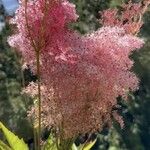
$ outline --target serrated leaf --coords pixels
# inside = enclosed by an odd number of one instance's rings
[[[24,144],[26,143],[22,140],[24,139],[19,139],[17,136],[10,131],[0,122],[0,128],[3,132],[4,136],[5,134],[6,139],[8,142],[12,150],[29,150],[28,146],[26,145],[28,144]]]
[[[0,140],[0,150],[13,150],[8,146],[4,143],[4,142]]]
[[[97,140],[96,138],[94,141],[90,142],[85,145],[84,144],[83,150],[89,150],[93,147]]]

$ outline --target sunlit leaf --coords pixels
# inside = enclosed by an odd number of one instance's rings
[[[0,139],[0,150],[13,150],[11,148],[2,141]]]
[[[5,136],[9,144],[12,149],[13,150],[29,150],[28,146],[26,145],[28,144],[24,144],[26,143],[22,140],[24,139],[19,139],[17,136],[10,131],[0,122],[0,128],[3,132],[3,133]]]
[[[47,143],[43,146],[42,150],[57,150],[57,147],[52,135],[50,135],[46,142]]]
[[[72,146],[72,150],[78,150],[77,146],[74,144]]]
[[[83,150],[89,150],[93,147],[97,140],[96,138],[95,140],[86,144],[85,145],[83,148]]]

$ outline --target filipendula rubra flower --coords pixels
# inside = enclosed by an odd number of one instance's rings
[[[35,54],[34,49],[40,49],[40,70],[42,90],[42,115],[43,125],[56,129],[58,136],[63,134],[63,138],[71,138],[81,134],[94,132],[98,130],[102,130],[104,125],[111,125],[112,120],[111,119],[113,115],[117,120],[121,120],[117,113],[112,111],[112,108],[117,105],[116,97],[121,96],[125,99],[127,98],[128,91],[135,91],[138,87],[138,80],[135,74],[131,70],[133,62],[129,57],[133,51],[140,48],[144,44],[143,40],[135,36],[135,30],[129,29],[126,24],[122,24],[121,20],[115,20],[113,17],[108,19],[108,16],[117,15],[117,12],[113,10],[105,12],[102,19],[104,24],[104,26],[99,29],[88,34],[82,35],[76,31],[69,29],[68,25],[72,22],[76,21],[78,17],[75,10],[75,6],[67,0],[29,0],[27,3],[27,9],[25,12],[25,4],[20,0],[20,6],[16,13],[15,17],[12,21],[12,23],[16,24],[18,29],[16,35],[14,35],[9,38],[9,42],[11,46],[16,48],[21,53],[24,60],[31,68],[33,72],[36,70],[35,63]],[[36,96],[36,84],[32,83],[24,90],[27,93],[31,93],[32,96]],[[131,10],[127,10],[122,15],[123,18],[130,19],[131,16],[126,14]],[[33,107],[30,112],[30,115],[36,116],[37,109]],[[142,11],[144,7],[140,6],[134,8],[138,9]],[[136,28],[136,32],[139,31],[140,28]],[[130,20],[129,24],[135,23]],[[137,25],[141,27],[141,22]],[[136,14],[131,13],[132,17]]]

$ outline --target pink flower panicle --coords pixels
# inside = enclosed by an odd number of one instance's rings
[[[142,16],[145,12],[150,3],[150,0],[143,0],[142,2],[138,3],[132,3],[132,1],[131,0],[127,3],[129,4],[123,4],[121,10],[117,9],[118,8],[113,9],[109,9],[102,12],[101,13],[101,18],[100,22],[105,26],[116,26],[123,27],[127,34],[135,34],[139,32],[142,25],[143,25]]]
[[[11,23],[16,24],[18,29],[18,34],[14,35],[9,38],[9,43],[12,47],[16,47],[22,54],[25,61],[29,64],[34,64],[35,60],[35,49],[40,49],[42,54],[46,52],[50,53],[56,60],[61,59],[65,60],[68,56],[70,60],[73,56],[68,54],[68,50],[69,50],[67,42],[68,41],[64,41],[67,39],[66,35],[70,36],[70,32],[71,32],[67,27],[67,26],[70,22],[75,21],[78,17],[75,12],[75,6],[67,1],[68,0],[47,1],[49,0],[37,0],[31,1],[31,0],[27,2],[27,7],[25,7],[24,0],[21,1],[20,2],[20,6],[18,10],[16,12],[15,18],[11,19]],[[62,44],[66,46],[66,48],[61,48]],[[33,45],[34,42],[34,47]]]
[[[139,49],[143,44],[143,40],[131,34],[125,26],[128,25],[116,19],[117,11],[105,10],[103,17],[104,25],[105,26],[89,34],[83,35],[68,28],[68,24],[77,20],[78,16],[75,10],[75,6],[67,0],[57,0],[53,1],[41,0],[35,0],[27,2],[27,13],[25,13],[25,5],[21,2],[19,8],[13,21],[17,26],[18,30],[17,34],[10,37],[9,40],[10,45],[16,48],[21,52],[25,62],[30,66],[32,70],[36,69],[34,65],[36,59],[34,46],[40,50],[40,65],[41,83],[44,88],[42,91],[42,117],[44,126],[55,127],[53,128],[60,129],[63,124],[63,137],[68,138],[73,137],[79,134],[83,134],[89,132],[94,132],[102,129],[105,124],[111,125],[112,120],[111,118],[113,113],[115,117],[120,122],[122,122],[120,118],[116,112],[112,112],[112,108],[117,105],[116,97],[121,96],[127,99],[127,94],[130,90],[135,91],[138,87],[138,80],[135,74],[131,70],[134,62],[128,57],[135,49]],[[30,90],[32,96],[36,95],[36,86],[32,83],[26,90],[27,94]],[[122,13],[122,18],[124,19],[129,17],[132,9]],[[36,117],[37,108],[33,107],[29,113]],[[133,9],[140,10],[140,5],[135,4]],[[129,25],[133,23],[130,20]],[[108,18],[112,16],[110,21]],[[31,88],[31,87],[33,87],[33,94]],[[27,25],[27,18],[28,20],[28,28]],[[126,4],[126,10],[131,4],[127,8]]]

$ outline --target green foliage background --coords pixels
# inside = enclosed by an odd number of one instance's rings
[[[27,108],[30,102],[28,98],[22,96],[21,94],[21,90],[23,86],[21,66],[21,57],[17,54],[15,50],[10,48],[7,42],[8,37],[12,32],[9,25],[6,23],[5,27],[3,29],[0,33],[0,121],[1,121],[8,127],[23,137],[30,137],[32,133],[31,131],[30,124],[27,122],[26,113]],[[4,9],[3,7],[0,7],[0,16],[2,16],[6,18],[5,14]]]
[[[150,11],[148,11],[143,18],[145,23],[139,35],[146,40],[145,46],[138,52],[136,52],[131,56],[135,61],[135,66],[133,69],[139,77],[141,81],[139,90],[134,93],[130,93],[130,101],[126,103],[119,99],[118,102],[121,107],[120,112],[124,118],[125,126],[122,130],[115,120],[114,125],[110,130],[106,129],[98,134],[98,140],[93,150],[150,150],[150,86],[150,27]],[[10,128],[15,131],[18,135],[24,137],[28,141],[33,137],[31,127],[28,122],[26,118],[26,111],[29,106],[32,102],[28,98],[21,96],[20,92],[23,86],[22,81],[22,75],[20,62],[21,60],[20,56],[12,49],[8,45],[6,40],[9,34],[11,34],[10,28],[7,24],[6,26],[0,34],[0,120]],[[72,0],[77,6],[77,11],[80,16],[79,21],[71,26],[76,29],[82,33],[90,32],[97,29],[100,25],[98,24],[99,14],[99,10],[103,10],[109,7],[115,7],[120,5],[121,0]],[[27,81],[33,79],[28,72],[24,74],[27,76]],[[0,13],[4,15],[3,11]]]

